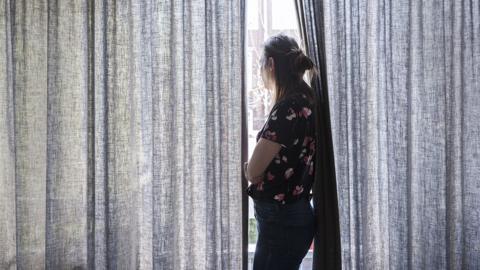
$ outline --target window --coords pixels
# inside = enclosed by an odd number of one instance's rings
[[[296,14],[294,0],[246,0],[246,23],[247,27],[245,60],[246,66],[246,84],[247,112],[248,144],[248,158],[251,156],[256,143],[256,135],[262,127],[273,104],[270,104],[271,97],[269,91],[263,88],[263,84],[260,75],[258,66],[262,51],[262,43],[270,36],[279,33],[283,33],[295,38],[301,47],[301,41]],[[248,225],[248,269],[252,269],[253,259],[257,237],[256,221],[254,217],[253,202],[249,196]],[[311,269],[313,250],[313,243],[304,260],[300,269]]]

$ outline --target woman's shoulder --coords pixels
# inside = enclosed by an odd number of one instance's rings
[[[307,97],[301,93],[299,94],[295,94],[285,98],[277,103],[271,110],[269,118],[274,120],[279,118],[291,120],[297,116],[308,116],[304,118],[308,118],[314,111]]]
[[[285,115],[290,114],[294,111],[298,111],[299,107],[299,102],[293,98],[291,97],[287,97],[282,100],[276,103],[271,110],[271,114],[274,115]]]
[[[282,100],[278,101],[274,107],[279,107],[283,106],[283,107],[287,106],[291,106],[301,104],[305,102],[306,101],[306,97],[304,94],[300,93],[293,93],[283,98]]]
[[[279,108],[299,110],[304,108],[305,107],[312,109],[313,107],[313,102],[309,99],[307,95],[303,93],[294,93],[296,94],[292,94],[284,99],[278,103],[276,107]]]

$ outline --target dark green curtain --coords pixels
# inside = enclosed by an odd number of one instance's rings
[[[340,228],[335,167],[330,117],[325,56],[325,52],[323,28],[323,12],[322,1],[308,0],[295,0],[296,7],[302,39],[304,41],[307,54],[314,62],[318,70],[317,76],[313,76],[311,83],[317,96],[318,105],[316,110],[317,120],[317,132],[316,139],[317,143],[316,156],[316,167],[315,182],[312,189],[317,228],[314,240],[314,249],[312,269],[320,269],[324,270],[335,269],[342,269],[341,258]]]

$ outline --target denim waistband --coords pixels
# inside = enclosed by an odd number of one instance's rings
[[[257,199],[253,199],[254,202],[258,204],[271,205],[277,205],[278,207],[285,208],[291,207],[291,206],[300,204],[305,203],[310,203],[310,200],[306,197],[300,197],[299,199],[295,201],[287,202],[284,204],[275,200],[269,200]]]
[[[313,207],[310,203],[307,198],[304,198],[288,204],[282,204],[257,200],[255,200],[254,209],[254,213],[256,218],[258,222],[277,223],[289,226],[308,226],[314,222],[314,211]]]

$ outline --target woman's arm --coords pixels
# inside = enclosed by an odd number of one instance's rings
[[[244,164],[244,168],[245,178],[253,184],[257,184],[263,179],[263,175],[266,169],[275,156],[281,149],[281,144],[268,140],[264,138],[260,138],[258,142],[255,147],[249,162]]]

